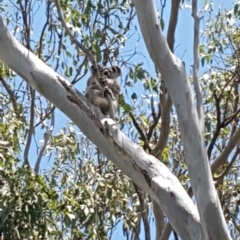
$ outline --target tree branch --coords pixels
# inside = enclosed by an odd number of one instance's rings
[[[143,150],[148,150],[150,153],[151,149],[152,148],[150,148],[148,140],[145,135],[141,128],[137,122],[135,118],[132,113],[129,113],[129,115],[132,120],[134,126],[137,130],[140,136],[140,137],[144,144],[143,148],[145,149]]]
[[[55,117],[55,113],[53,112],[52,111],[51,118],[51,124],[49,128],[48,126],[48,128],[44,135],[44,141],[37,158],[36,163],[34,167],[34,171],[37,175],[39,172],[39,171],[41,160],[45,150],[46,150],[47,144],[54,128]]]
[[[193,78],[194,88],[196,95],[196,100],[198,117],[201,129],[204,134],[204,116],[202,102],[203,102],[202,97],[202,92],[201,87],[199,83],[199,36],[200,22],[200,18],[198,15],[197,10],[198,12],[197,4],[197,0],[192,0],[192,16],[194,20],[194,36],[193,51],[194,55],[193,72]]]
[[[211,159],[211,155],[215,144],[220,133],[221,129],[221,116],[220,103],[220,99],[217,95],[215,90],[213,94],[216,104],[216,113],[217,121],[215,130],[213,136],[213,138],[212,138],[208,148],[207,151],[208,156],[209,160]]]
[[[215,181],[217,181],[216,184],[216,189],[218,185],[223,183],[223,179],[229,172],[232,168],[233,165],[237,159],[238,154],[239,156],[240,150],[239,148],[237,148],[232,158],[226,168],[219,176],[215,177],[214,178]]]
[[[160,239],[160,237],[165,227],[163,226],[165,225],[164,222],[164,214],[162,210],[161,209],[155,201],[152,202],[153,208],[154,216],[156,220],[155,221],[156,234],[154,235],[156,235],[155,239]]]
[[[136,10],[142,34],[149,53],[155,65],[158,69],[167,85],[168,91],[175,106],[178,118],[181,135],[181,139],[183,144],[191,183],[200,215],[204,235],[201,239],[230,239],[230,237],[225,221],[219,200],[212,178],[201,127],[199,125],[198,117],[194,103],[191,87],[186,74],[184,63],[171,52],[164,36],[163,35],[158,17],[155,4],[153,0],[133,0]],[[169,220],[178,234],[180,232],[170,218]],[[189,233],[196,232],[192,229],[189,229]],[[196,234],[191,239],[196,239]],[[184,237],[179,234],[181,238],[185,239]]]
[[[127,175],[134,182],[146,192],[155,201],[159,204],[181,238],[188,240],[193,239],[203,239],[203,235],[198,212],[194,204],[177,178],[171,173],[167,167],[154,157],[146,153],[142,148],[135,144],[121,132],[114,121],[103,116],[98,108],[90,104],[84,96],[80,92],[76,92],[69,82],[65,80],[37,57],[18,42],[9,32],[3,22],[2,18],[0,18],[0,59],[26,81],[31,86],[50,101],[72,120],[91,141],[96,144],[100,151]],[[71,98],[77,100],[77,106],[68,100]]]
[[[227,145],[218,158],[215,160],[211,166],[211,169],[212,173],[215,173],[220,166],[221,166],[227,161],[228,157],[232,151],[240,141],[240,128],[238,128],[233,135],[229,140]]]
[[[162,240],[168,240],[170,235],[172,231],[173,230],[171,225],[169,221],[165,224],[165,226],[163,230],[159,239]]]
[[[35,90],[30,87],[31,104],[30,111],[30,121],[28,133],[27,139],[26,146],[24,150],[24,164],[26,164],[29,168],[30,166],[30,165],[28,157],[29,152],[31,144],[32,138],[33,133],[34,135],[34,116],[35,100]]]
[[[152,154],[155,156],[162,155],[162,152],[167,143],[170,127],[170,113],[172,105],[172,103],[170,95],[168,92],[164,93],[160,96],[161,110],[161,133],[160,138],[155,147],[152,151]],[[171,12],[168,30],[167,35],[167,42],[169,47],[172,52],[174,52],[175,34],[177,24],[178,20],[179,6],[180,1],[178,0],[172,0]],[[164,92],[166,87],[164,81],[164,79],[162,83],[163,84],[162,88]]]
[[[175,34],[177,24],[178,20],[179,6],[180,0],[172,0],[171,8],[171,12],[169,24],[167,35],[167,42],[171,51],[174,52]]]

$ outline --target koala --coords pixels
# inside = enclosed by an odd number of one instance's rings
[[[101,112],[105,115],[109,116],[115,120],[116,112],[118,108],[118,100],[121,89],[117,79],[121,74],[121,70],[119,66],[107,67],[98,65],[91,67],[91,75],[87,82],[87,87],[85,93],[86,98],[94,105],[100,108]],[[99,78],[97,77],[99,72]]]

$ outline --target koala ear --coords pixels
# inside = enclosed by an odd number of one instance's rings
[[[112,72],[116,74],[121,75],[121,68],[118,66],[112,66],[111,69],[112,67]]]

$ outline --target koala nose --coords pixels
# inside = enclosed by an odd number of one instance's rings
[[[103,72],[103,76],[109,77],[110,76],[109,71],[105,70]]]

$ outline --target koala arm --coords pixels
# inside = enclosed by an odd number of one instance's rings
[[[94,105],[100,108],[101,112],[105,115],[108,115],[109,107],[109,103],[106,97],[104,97],[104,94],[102,89],[99,90],[96,86],[89,86],[86,91],[85,95],[88,100]]]

